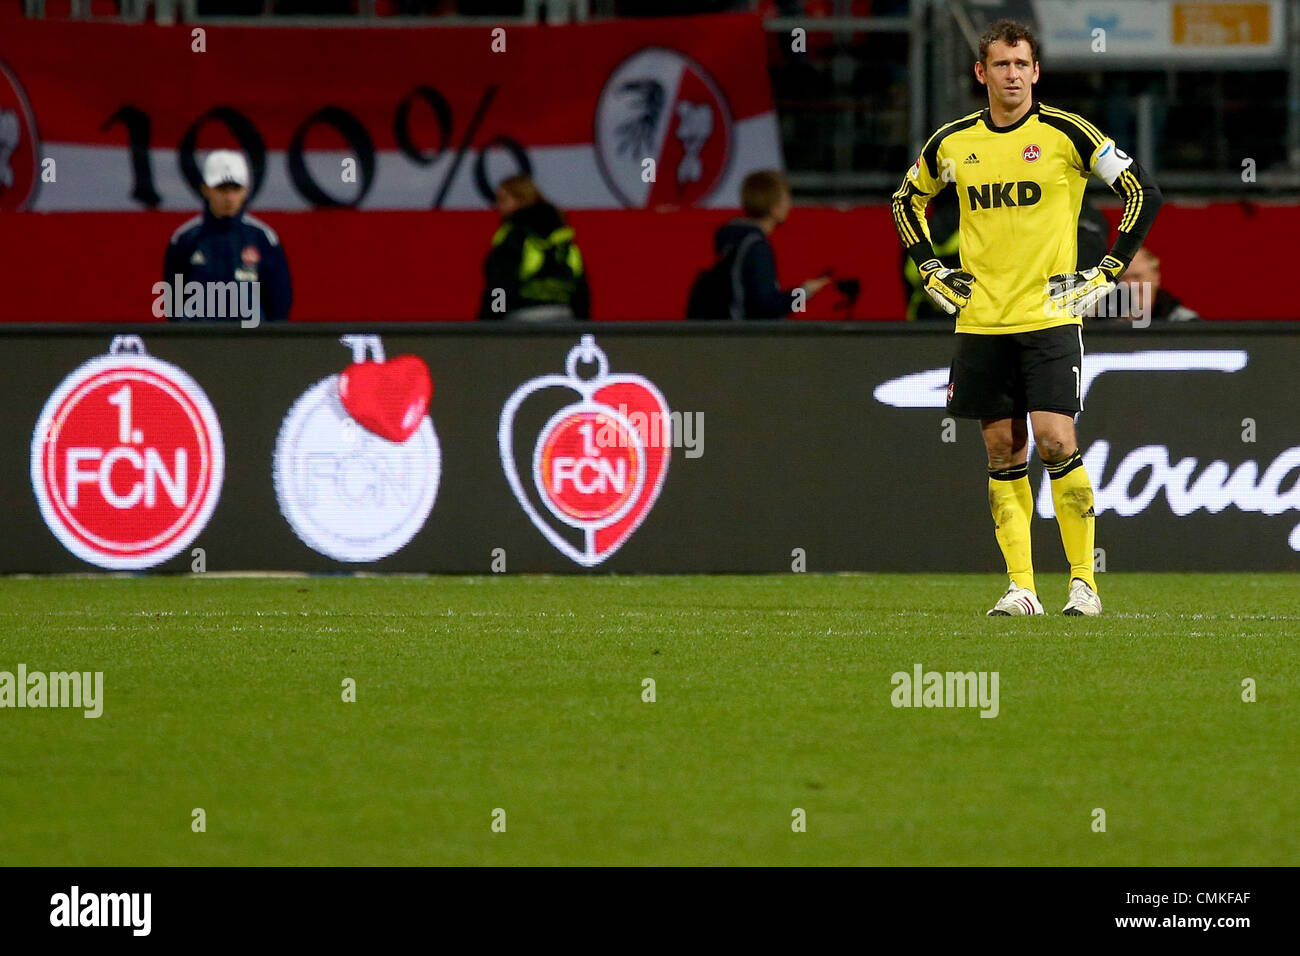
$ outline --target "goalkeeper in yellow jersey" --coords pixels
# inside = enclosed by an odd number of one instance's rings
[[[1093,573],[1094,525],[1093,492],[1079,452],[1073,421],[1082,408],[1082,317],[1107,296],[1144,240],[1163,199],[1149,175],[1092,124],[1074,114],[1033,101],[1032,90],[1039,77],[1039,42],[1027,27],[1013,20],[998,20],[983,35],[974,74],[988,91],[989,107],[942,126],[931,137],[892,199],[895,226],[932,299],[956,320],[956,348],[947,393],[949,413],[979,420],[987,450],[989,503],[1011,584],[989,615],[1043,614],[1034,579],[1030,538],[1033,497],[1027,471],[1028,415],[1039,454],[1050,476],[1055,512],[1071,571],[1066,615],[1095,615],[1102,612]],[[1098,176],[1125,200],[1116,243],[1098,264],[1077,262],[1077,221],[1088,176]],[[924,212],[931,198],[951,184],[960,205],[960,269],[945,268],[933,252]]]

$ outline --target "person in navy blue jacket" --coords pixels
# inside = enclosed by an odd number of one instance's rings
[[[171,320],[252,319],[271,321],[287,320],[292,301],[291,279],[285,252],[274,230],[245,211],[250,181],[248,165],[241,153],[218,149],[207,156],[203,169],[204,211],[175,230],[165,253],[163,273],[167,303],[165,313]]]
[[[775,319],[784,317],[797,310],[830,281],[828,274],[806,280],[799,288],[783,289],[778,283],[774,252],[768,236],[787,220],[792,208],[791,191],[783,174],[775,170],[758,170],[747,175],[740,186],[743,217],[733,219],[719,227],[715,233],[714,244],[718,259],[713,268],[725,281],[717,285],[721,293],[716,302],[701,302],[688,309],[708,313],[691,318]]]

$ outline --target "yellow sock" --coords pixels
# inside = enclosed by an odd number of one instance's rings
[[[989,503],[995,526],[995,533],[1006,562],[1009,578],[1018,586],[1035,591],[1032,563],[1030,521],[1033,509],[1033,494],[1027,474],[1027,463],[1007,469],[989,472]]]
[[[1073,455],[1061,463],[1045,465],[1050,477],[1057,520],[1066,556],[1071,566],[1071,578],[1080,578],[1096,591],[1096,586],[1093,572],[1094,550],[1094,501],[1093,490],[1077,449]]]

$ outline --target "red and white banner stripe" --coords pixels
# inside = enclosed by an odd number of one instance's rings
[[[494,183],[528,165],[543,191],[562,208],[735,207],[742,178],[753,169],[782,167],[779,136],[766,71],[765,37],[757,18],[742,14],[551,27],[359,28],[207,27],[200,38],[191,28],[21,20],[7,23],[0,42],[0,210],[54,211],[185,210],[198,205],[196,164],[210,148],[243,148],[258,179],[254,208],[290,211],[337,204],[373,210],[486,208]]]

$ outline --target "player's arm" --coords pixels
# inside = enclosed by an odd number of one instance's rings
[[[506,312],[517,306],[518,268],[522,253],[523,231],[507,224],[502,226],[493,237],[491,248],[485,260],[484,267],[485,286],[482,294],[478,318],[482,320],[504,320]],[[504,291],[503,311],[496,311],[493,307],[497,302],[497,289]]]
[[[162,273],[163,281],[170,286],[175,280],[176,275],[186,276],[188,257],[178,242],[174,238],[168,245],[165,252]]]
[[[1084,315],[1110,293],[1142,244],[1163,202],[1162,194],[1151,175],[1088,122],[1073,114],[1044,110],[1041,117],[1068,135],[1078,155],[1076,167],[1099,178],[1124,199],[1125,205],[1116,240],[1109,251],[1096,266],[1073,273],[1052,276],[1048,282],[1048,292],[1054,305],[1074,315]]]
[[[744,295],[745,319],[778,319],[791,314],[798,301],[796,289],[780,289],[778,282],[774,254],[769,243],[758,241],[741,250],[742,258],[740,276]]]
[[[292,304],[292,282],[286,254],[282,244],[278,242],[272,243],[267,242],[264,257],[265,268],[262,286],[263,317],[268,321],[286,321]]]
[[[163,273],[163,281],[166,286],[171,288],[176,280],[177,275],[181,276],[182,287],[187,278],[189,254],[185,253],[179,243],[174,238],[168,245],[164,254]],[[180,303],[173,303],[168,319],[173,321],[182,318],[184,313]]]
[[[932,138],[920,156],[908,172],[898,190],[894,193],[891,205],[896,229],[909,257],[916,265],[926,292],[937,305],[950,315],[954,315],[969,302],[974,277],[966,272],[945,267],[934,251],[925,213],[928,203],[948,184],[939,174],[939,152],[936,136]]]

